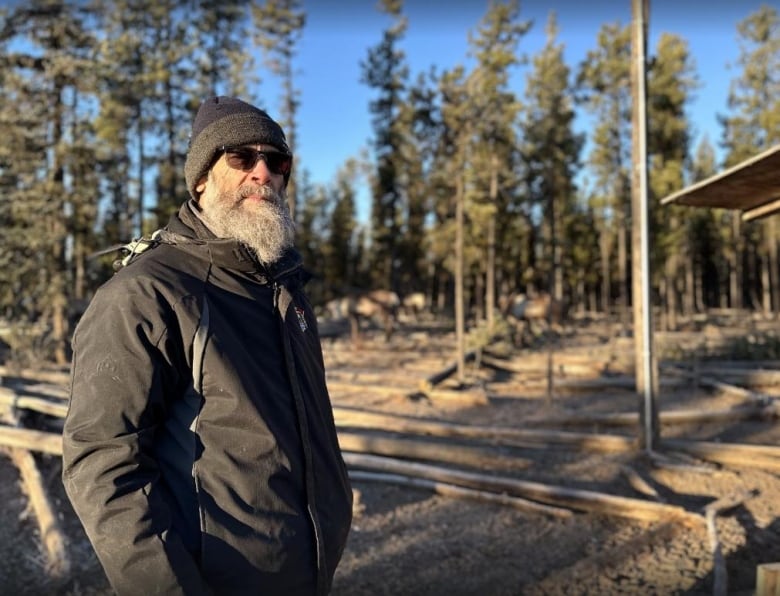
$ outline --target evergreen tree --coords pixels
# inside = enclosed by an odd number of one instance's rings
[[[327,227],[328,241],[323,244],[322,248],[326,261],[326,278],[328,282],[328,288],[333,292],[329,297],[343,296],[343,291],[353,285],[357,285],[358,278],[356,257],[357,252],[355,232],[357,228],[356,216],[356,194],[354,185],[358,166],[354,160],[349,160],[338,173]]]
[[[764,5],[737,25],[740,53],[738,63],[742,68],[741,74],[732,82],[728,100],[730,114],[721,118],[723,129],[722,144],[726,151],[725,166],[731,166],[757,154],[780,141],[780,75],[777,70],[780,65],[780,18],[776,9],[768,5]],[[757,287],[763,289],[763,299],[747,294],[755,307],[763,306],[765,312],[778,308],[780,300],[780,281],[778,277],[777,216],[770,216],[742,231],[738,214],[732,214],[732,240],[736,247],[731,255],[731,294],[733,306],[741,306],[743,289]],[[759,270],[759,274],[752,279],[744,279],[749,272]],[[750,254],[757,255],[761,262],[754,261]],[[743,271],[742,263],[748,263],[747,272]],[[745,239],[749,243],[747,247],[742,244]]]
[[[68,309],[73,297],[74,260],[69,246],[73,246],[73,223],[89,216],[88,200],[95,195],[94,179],[80,177],[92,160],[92,148],[89,142],[89,127],[82,124],[84,96],[90,92],[89,53],[92,43],[84,21],[91,17],[79,4],[35,0],[9,11],[2,23],[0,41],[17,41],[16,50],[2,54],[2,106],[0,116],[6,135],[5,149],[0,150],[0,190],[3,196],[0,218],[8,226],[4,231],[7,242],[2,259],[2,309],[18,319],[41,322],[50,341],[44,354],[61,364],[67,362]],[[87,136],[74,142],[72,135],[86,130]]]
[[[326,189],[321,185],[311,184],[308,170],[304,169],[299,176],[301,182],[300,189],[303,202],[298,214],[296,245],[302,256],[304,265],[308,271],[312,273],[317,283],[310,284],[310,298],[314,304],[322,304],[327,297],[328,289],[323,282],[327,280],[327,275],[324,249],[326,242],[326,221],[329,202]]]
[[[397,262],[402,211],[402,193],[399,180],[399,157],[402,153],[398,121],[408,74],[404,54],[398,47],[407,27],[406,18],[402,16],[402,0],[381,0],[381,9],[396,21],[384,31],[382,42],[370,49],[366,61],[361,64],[363,82],[378,92],[379,97],[370,103],[374,136],[374,148],[377,172],[372,192],[372,210],[371,215],[372,231],[371,258],[372,282],[375,287],[396,288]]]
[[[630,62],[631,50],[630,28],[619,24],[605,24],[599,31],[596,49],[589,51],[584,61],[580,64],[577,79],[581,103],[593,117],[591,142],[593,146],[588,159],[588,165],[593,172],[595,189],[592,198],[592,206],[600,236],[601,253],[602,305],[606,310],[612,302],[612,277],[613,265],[617,270],[616,288],[618,299],[625,321],[629,316],[627,309],[630,288],[628,274],[629,255],[627,243],[630,205],[631,118]]]
[[[727,307],[728,274],[727,260],[724,256],[727,247],[730,215],[725,209],[694,209],[686,215],[690,222],[688,227],[690,236],[689,244],[693,262],[692,278],[686,286],[693,289],[695,310],[701,311],[709,307]],[[717,168],[715,150],[706,135],[698,144],[694,153],[691,168],[691,181],[695,183],[715,175]]]
[[[299,151],[297,129],[297,116],[300,103],[300,91],[294,87],[295,70],[293,64],[297,45],[300,39],[306,20],[300,0],[265,0],[264,4],[251,6],[256,29],[255,36],[256,42],[263,50],[266,57],[266,64],[274,75],[281,77],[283,90],[280,123],[284,129],[289,146],[294,153]],[[294,217],[297,209],[297,188],[295,169],[287,185],[287,196],[289,204]]]
[[[519,0],[512,0],[505,3],[491,2],[487,12],[470,38],[471,51],[478,63],[469,77],[468,88],[474,112],[480,116],[475,119],[473,130],[473,161],[475,205],[470,214],[475,230],[474,240],[485,239],[480,244],[486,257],[478,262],[485,264],[477,273],[480,282],[485,279],[485,312],[490,326],[496,302],[496,272],[497,214],[506,212],[507,189],[515,186],[513,161],[516,142],[514,127],[520,105],[518,99],[509,90],[510,68],[525,61],[517,56],[517,46],[531,24],[519,21]]]
[[[425,291],[430,285],[427,279],[429,266],[426,221],[432,209],[430,179],[437,134],[435,76],[433,72],[427,75],[421,74],[409,89],[407,99],[399,108],[398,128],[403,136],[400,155],[399,184],[405,199],[402,203],[405,210],[401,215],[402,235],[399,241],[399,266],[397,274],[397,286],[404,293],[415,291]]]
[[[648,136],[650,204],[657,206],[650,215],[655,224],[651,232],[653,239],[653,271],[663,271],[663,276],[656,276],[655,282],[660,285],[664,300],[667,328],[676,329],[676,316],[683,297],[693,297],[693,288],[686,288],[684,284],[690,279],[691,259],[682,257],[681,252],[691,255],[691,251],[680,251],[691,239],[690,231],[685,224],[687,208],[674,205],[661,207],[657,201],[683,187],[685,168],[689,161],[690,141],[690,124],[685,114],[697,82],[687,44],[677,36],[664,33],[659,39],[656,54],[649,72],[648,81]],[[691,315],[693,306],[689,300],[684,309]]]
[[[565,235],[576,208],[576,190],[574,178],[579,166],[579,155],[584,138],[573,131],[574,116],[573,93],[570,83],[570,72],[563,59],[563,46],[556,41],[558,30],[555,14],[551,13],[547,26],[547,44],[533,60],[533,69],[527,78],[526,89],[527,102],[521,124],[524,137],[521,150],[525,166],[527,183],[533,204],[538,205],[544,216],[542,239],[544,245],[542,253],[546,256],[540,280],[555,298],[564,299],[564,263],[569,262],[568,248],[577,242]]]

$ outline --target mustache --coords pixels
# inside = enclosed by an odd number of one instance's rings
[[[236,190],[236,198],[239,200],[243,200],[250,196],[256,195],[266,199],[271,199],[274,203],[279,204],[282,199],[281,195],[269,185],[243,185]]]

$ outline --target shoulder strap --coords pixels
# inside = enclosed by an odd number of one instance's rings
[[[140,237],[121,247],[120,250],[124,251],[127,253],[122,259],[117,259],[114,263],[114,270],[117,271],[126,266],[140,254],[148,249],[157,246],[161,241],[160,237],[162,230],[159,229],[152,233],[150,237]]]

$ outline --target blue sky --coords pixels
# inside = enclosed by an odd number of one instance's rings
[[[301,92],[297,151],[301,166],[310,171],[312,183],[332,184],[340,165],[369,145],[372,134],[369,107],[374,92],[361,82],[361,61],[365,60],[369,48],[375,46],[392,19],[377,11],[377,0],[304,0],[307,22],[296,59],[297,85]],[[663,32],[676,33],[687,40],[701,83],[690,111],[696,142],[706,133],[716,149],[721,133],[716,116],[727,111],[726,101],[731,80],[737,76],[735,64],[739,54],[735,25],[765,3],[780,10],[780,0],[649,0],[648,54],[652,55],[658,38]],[[474,30],[489,6],[487,0],[406,0],[404,10],[410,24],[401,43],[410,71],[410,80],[435,65],[438,72],[460,64],[468,65],[468,32]],[[533,26],[520,42],[519,50],[531,56],[542,48],[545,42],[544,30],[550,9],[556,11],[559,29],[558,40],[563,43],[566,61],[573,68],[596,46],[597,34],[603,23],[629,24],[631,20],[631,0],[520,0],[521,19],[533,21]],[[512,74],[512,88],[522,98],[526,72],[517,68]],[[278,112],[279,96],[261,98],[270,112]],[[274,82],[265,74],[263,89],[272,89]]]

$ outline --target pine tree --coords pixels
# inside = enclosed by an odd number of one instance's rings
[[[679,206],[659,206],[658,200],[684,187],[685,168],[690,159],[690,123],[685,115],[697,82],[686,42],[672,34],[661,34],[648,77],[648,135],[650,204],[657,206],[650,214],[655,224],[652,228],[654,271],[663,271],[663,276],[656,276],[655,282],[660,285],[664,300],[667,328],[675,330],[680,301],[685,297],[694,297],[693,288],[685,288],[686,279],[690,279],[691,259],[682,257],[681,253],[691,256],[691,251],[680,251],[690,240],[690,231],[685,225],[687,208]],[[688,314],[692,314],[693,305],[689,300],[684,306]]]
[[[630,28],[619,24],[603,25],[598,35],[598,47],[588,53],[585,60],[580,64],[577,79],[581,103],[594,118],[591,139],[593,147],[587,162],[594,175],[594,190],[592,206],[600,236],[601,253],[602,305],[607,310],[612,301],[612,266],[617,268],[617,297],[625,321],[630,317],[627,309],[630,292],[628,273],[629,260],[627,239],[630,207],[631,121],[630,64],[631,49]]]
[[[83,96],[90,92],[89,51],[93,44],[84,21],[91,17],[79,4],[36,0],[10,10],[2,24],[0,41],[17,41],[17,50],[3,53],[0,119],[4,124],[6,149],[0,151],[3,174],[0,183],[3,197],[0,218],[8,227],[4,230],[7,242],[2,261],[3,310],[22,320],[37,321],[47,330],[41,335],[49,338],[43,353],[62,365],[67,361],[68,309],[73,297],[74,262],[72,252],[74,222],[78,221],[80,229],[89,224],[89,201],[96,193],[93,179],[79,176],[92,159],[92,147],[89,142],[89,127],[83,124]],[[72,134],[87,131],[86,138],[74,140]]]
[[[251,6],[256,29],[255,36],[256,43],[263,49],[267,65],[273,74],[281,77],[283,90],[281,116],[280,121],[287,137],[288,144],[294,153],[298,151],[297,116],[300,103],[300,91],[294,87],[294,79],[295,71],[293,61],[306,19],[300,0],[265,0],[264,4]],[[294,216],[297,209],[297,188],[295,169],[289,180],[287,188],[287,197],[291,210]]]
[[[378,92],[379,97],[370,103],[374,136],[374,148],[376,163],[376,176],[372,194],[372,256],[372,286],[394,289],[397,284],[397,262],[402,211],[402,193],[399,180],[399,156],[402,152],[398,121],[408,74],[404,54],[398,47],[407,27],[406,18],[402,16],[402,0],[381,0],[381,9],[396,21],[384,31],[382,42],[370,49],[366,61],[361,63],[362,81]]]
[[[356,178],[358,166],[354,160],[349,160],[338,173],[327,227],[328,241],[322,247],[326,257],[326,277],[329,288],[343,290],[333,293],[330,297],[342,295],[344,290],[356,284],[358,277],[356,257],[357,253],[356,238],[357,223],[355,219],[356,211],[356,193],[354,183]]]
[[[517,46],[530,27],[530,23],[519,21],[519,0],[512,0],[505,3],[491,2],[487,11],[474,33],[470,35],[470,45],[477,64],[468,81],[468,89],[475,114],[480,116],[474,120],[473,135],[473,163],[476,203],[470,212],[473,223],[478,229],[474,238],[485,238],[481,248],[485,253],[484,263],[479,280],[485,279],[485,308],[488,324],[492,328],[494,309],[496,305],[496,273],[497,215],[506,211],[507,188],[515,186],[513,160],[513,153],[516,142],[514,125],[521,104],[509,89],[510,68],[524,62],[517,54]]]
[[[728,274],[727,261],[724,255],[728,240],[729,222],[729,215],[724,209],[694,209],[688,215],[689,221],[690,247],[693,263],[692,280],[686,285],[693,289],[695,310],[701,311],[709,307],[727,307]],[[691,166],[691,182],[695,183],[715,175],[717,168],[715,150],[706,135],[699,143],[695,149]]]
[[[723,129],[722,144],[726,151],[725,166],[731,166],[757,154],[780,141],[780,73],[780,18],[775,7],[764,5],[737,25],[740,48],[739,64],[742,68],[741,74],[732,82],[728,100],[729,115],[721,118]],[[763,291],[763,300],[748,294],[757,308],[762,305],[765,312],[778,308],[780,301],[780,281],[778,277],[777,216],[770,216],[762,222],[751,224],[743,231],[737,214],[732,215],[732,240],[736,245],[730,256],[731,270],[730,282],[732,305],[739,308],[743,299],[742,290],[746,287],[760,287]],[[748,273],[760,269],[761,273],[753,279],[747,278]],[[744,261],[749,265],[747,274],[742,267]],[[749,254],[757,255],[761,263],[755,261]],[[742,246],[745,238],[749,246]]]
[[[437,136],[435,76],[433,72],[426,74],[419,74],[415,83],[409,87],[406,101],[401,104],[399,112],[398,128],[404,140],[401,146],[399,177],[399,186],[403,191],[405,211],[401,214],[402,230],[399,249],[398,286],[405,293],[416,291],[425,291],[429,288],[428,237],[426,221],[432,209],[430,176]]]
[[[542,235],[545,273],[540,277],[552,295],[559,300],[564,298],[564,263],[569,262],[568,249],[575,244],[565,234],[576,207],[576,190],[574,178],[579,166],[579,156],[584,138],[573,131],[574,116],[573,93],[569,80],[570,72],[563,59],[563,46],[556,41],[558,31],[556,17],[552,12],[547,25],[547,44],[540,53],[533,58],[533,69],[527,78],[526,89],[527,104],[524,110],[521,126],[524,136],[521,150],[526,172],[526,182],[529,187],[533,204],[539,206],[544,216],[544,226]]]

